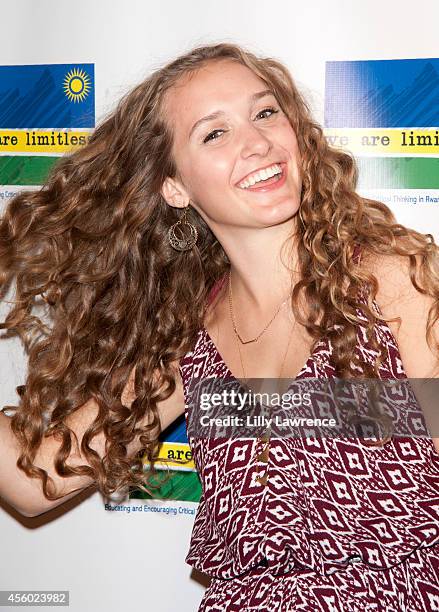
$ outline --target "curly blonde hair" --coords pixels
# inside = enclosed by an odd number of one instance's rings
[[[352,155],[330,147],[285,66],[274,58],[259,57],[237,45],[225,43],[197,47],[154,72],[122,98],[114,111],[95,128],[87,145],[59,159],[40,190],[17,194],[9,203],[0,224],[0,281],[3,293],[14,284],[17,297],[1,328],[21,337],[28,354],[28,373],[11,426],[23,450],[16,465],[30,477],[40,478],[46,499],[58,499],[52,478],[32,462],[45,435],[58,434],[63,442],[54,461],[58,475],[90,475],[105,496],[129,487],[151,491],[160,430],[157,402],[169,397],[176,389],[175,372],[170,365],[192,349],[206,313],[207,297],[213,285],[227,271],[229,261],[219,241],[193,208],[188,219],[198,228],[198,244],[188,252],[176,252],[166,239],[168,228],[178,220],[178,212],[164,201],[160,189],[166,177],[175,177],[177,169],[171,154],[173,136],[163,111],[164,95],[182,78],[213,60],[226,59],[242,63],[262,79],[272,90],[297,135],[302,161],[302,195],[298,218],[298,259],[302,273],[290,299],[295,310],[301,294],[310,308],[308,318],[298,320],[316,340],[327,334],[334,348],[333,359],[339,377],[358,377],[358,365],[366,376],[377,377],[383,353],[372,332],[378,316],[371,305],[378,289],[377,278],[352,261],[355,245],[375,253],[404,255],[410,260],[410,278],[417,289],[435,297],[426,331],[430,344],[433,326],[439,317],[439,286],[434,271],[438,264],[438,249],[432,237],[398,225],[387,205],[360,197],[355,191],[357,174]],[[81,450],[90,465],[71,467],[66,462],[72,447],[72,434],[65,419],[92,397],[99,407],[98,415],[83,437]],[[376,365],[359,364],[354,355],[358,325],[363,325],[377,354]],[[130,407],[122,405],[122,393],[133,367],[135,398]],[[91,439],[100,432],[106,433],[106,454],[102,459],[90,448]],[[366,321],[357,318],[358,292],[365,284],[370,288],[366,305],[361,305]],[[127,446],[137,435],[142,449],[133,457],[127,456]],[[47,307],[47,321],[37,314],[43,299]],[[143,470],[143,457],[151,463],[151,470]]]

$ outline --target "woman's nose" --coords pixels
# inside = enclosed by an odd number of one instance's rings
[[[250,125],[243,128],[242,135],[242,156],[246,157],[255,153],[262,155],[267,154],[271,148],[272,144],[269,138],[256,126]]]

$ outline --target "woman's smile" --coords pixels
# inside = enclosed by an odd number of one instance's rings
[[[257,192],[268,192],[282,187],[285,183],[287,176],[288,168],[286,162],[271,165],[261,171],[253,172],[244,179],[239,181],[237,185],[238,188],[246,191]],[[273,171],[267,172],[268,169]]]

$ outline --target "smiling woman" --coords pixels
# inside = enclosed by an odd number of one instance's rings
[[[439,250],[432,237],[398,224],[385,204],[360,197],[355,191],[356,171],[353,157],[329,145],[285,67],[274,58],[260,58],[238,46],[227,43],[196,48],[156,71],[123,98],[114,112],[96,128],[87,146],[59,160],[41,190],[19,194],[10,201],[0,225],[1,288],[16,284],[16,300],[2,328],[21,337],[29,353],[29,369],[18,407],[10,407],[11,420],[0,414],[0,495],[28,515],[39,514],[92,484],[107,496],[138,487],[152,491],[159,432],[184,412],[188,421],[198,408],[191,406],[192,384],[207,377],[269,379],[369,378],[386,381],[439,376]],[[384,433],[366,444],[362,438],[309,437],[216,439],[189,438],[203,490],[186,561],[213,577],[199,610],[310,610],[423,610],[439,599],[437,488],[439,477],[439,442],[427,436],[399,438],[373,401],[367,414]],[[422,408],[409,384],[398,403],[403,416]],[[37,316],[42,303],[48,307],[44,322]],[[152,462],[150,471],[143,471],[143,455]]]
[[[294,228],[301,192],[300,154],[296,134],[290,121],[276,97],[274,88],[267,88],[266,83],[246,66],[229,58],[220,58],[182,79],[178,87],[168,91],[164,103],[164,115],[173,133],[172,154],[178,173],[165,179],[162,189],[163,196],[170,205],[177,207],[191,202],[192,206],[206,222],[228,254],[233,244],[237,245],[243,227],[270,227],[271,236],[283,241]]]

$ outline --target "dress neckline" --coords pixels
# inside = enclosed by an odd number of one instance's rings
[[[205,337],[205,340],[210,344],[219,360],[223,365],[226,371],[227,377],[234,381],[238,381],[239,382],[237,377],[232,373],[229,367],[222,356],[218,348],[207,330],[203,324],[201,330]],[[316,344],[303,365],[294,378],[295,379],[303,375],[306,371],[308,367],[309,363],[315,355],[317,349],[317,345],[325,338],[321,338]],[[290,377],[283,377],[286,378],[292,378]]]
[[[233,374],[222,356],[218,348],[207,330],[203,323],[201,330],[204,335],[204,339],[210,344],[219,360],[225,368],[227,377],[234,381],[238,381],[237,377],[233,375]],[[327,338],[323,337],[318,340],[303,365],[294,378],[295,379],[303,375],[308,368],[310,362],[315,356],[317,350],[317,346]],[[225,272],[222,277],[220,277],[212,288],[208,300],[209,305],[213,301],[219,291],[226,280],[228,272]]]
[[[233,374],[221,354],[218,348],[203,323],[201,328],[205,341],[210,344],[219,360],[225,368],[227,377],[235,381],[239,381]],[[303,376],[309,367],[310,362],[316,357],[317,350],[322,341],[329,350],[327,335],[325,335],[316,341],[314,347],[303,365],[294,378],[295,379]],[[382,328],[387,337],[387,341],[394,345],[401,363],[402,364],[402,360],[396,339],[392,331],[386,321],[379,321],[375,324]],[[229,272],[225,272],[223,276],[219,278],[212,288],[208,300],[209,305],[213,300],[225,281]],[[382,316],[382,312],[376,301],[372,299],[372,304],[375,309],[378,316]],[[361,257],[360,250],[357,244],[354,255],[356,259]],[[406,378],[405,368],[401,365],[401,375]],[[360,302],[361,300],[361,292],[360,290]]]

